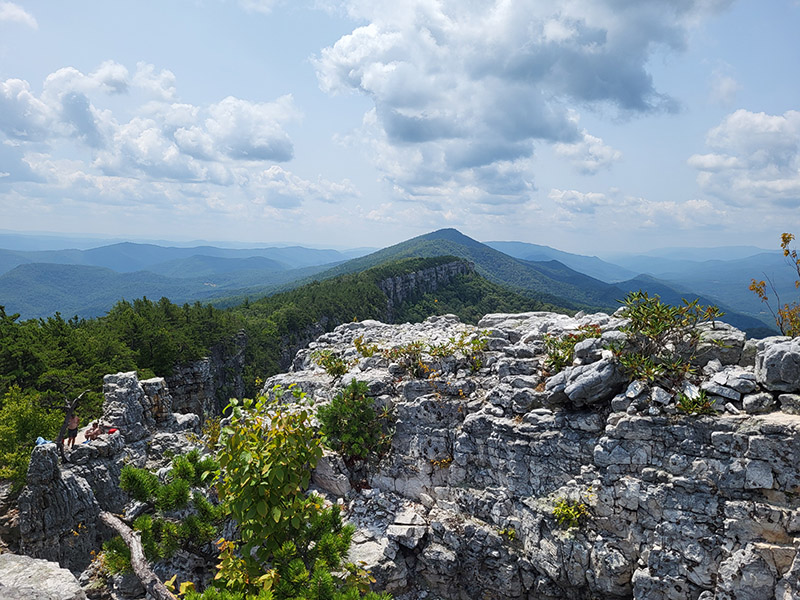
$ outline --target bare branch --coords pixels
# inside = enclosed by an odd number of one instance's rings
[[[143,549],[139,535],[124,523],[121,519],[106,511],[101,511],[99,516],[104,523],[119,533],[131,551],[131,565],[135,574],[149,595],[156,600],[177,600],[176,598],[153,572],[144,555]]]

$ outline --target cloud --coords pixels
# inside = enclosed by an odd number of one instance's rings
[[[38,23],[34,17],[17,4],[10,2],[0,2],[0,23],[5,22],[14,22],[29,26],[34,29],[38,29]]]
[[[709,96],[712,102],[725,106],[729,106],[734,103],[737,92],[743,88],[736,79],[719,71],[715,71],[711,79]]]
[[[697,181],[704,191],[732,205],[743,206],[766,201],[776,205],[800,208],[800,111],[788,111],[781,115],[772,115],[739,109],[729,115],[716,127],[710,130],[706,137],[706,145],[713,151],[706,154],[695,154],[688,159],[688,164],[699,171]]]
[[[272,103],[254,103],[232,97],[228,97],[208,108],[209,117],[205,122],[205,128],[226,155],[234,159],[287,161],[293,157],[293,145],[280,123],[299,117],[299,111],[295,108],[291,94],[280,98]]]
[[[195,211],[197,202],[214,211],[248,214],[248,206],[271,211],[294,209],[306,202],[335,203],[359,194],[349,181],[334,182],[321,178],[307,180],[273,164],[290,160],[295,148],[284,126],[302,116],[290,94],[268,102],[256,102],[230,96],[204,106],[177,101],[175,75],[145,63],[138,63],[132,75],[126,66],[107,60],[88,74],[71,67],[61,68],[47,76],[38,95],[28,82],[13,78],[0,83],[0,189],[7,190],[11,181],[23,186],[16,190],[34,197],[59,197],[54,203],[77,201],[97,204],[172,205],[178,210]]]
[[[482,185],[476,171],[509,161],[529,165],[537,144],[558,144],[557,154],[573,163],[582,172],[590,175],[618,160],[621,154],[587,131],[579,129],[571,106],[626,118],[641,114],[677,110],[679,102],[656,88],[647,66],[655,51],[684,49],[689,31],[707,17],[727,7],[729,0],[667,0],[659,2],[620,2],[616,0],[559,0],[547,3],[513,0],[482,2],[411,0],[402,3],[386,0],[349,0],[345,4],[351,17],[365,23],[326,48],[313,60],[320,87],[329,94],[357,92],[370,98],[375,106],[365,120],[370,122],[363,132],[376,164],[383,169],[388,182],[402,196],[430,199],[435,188],[452,195],[453,187]],[[527,193],[534,188],[533,171],[519,172],[518,194],[496,194],[487,188],[473,194],[482,203],[525,202]]]
[[[50,124],[53,119],[53,111],[48,105],[33,94],[28,82],[18,79],[10,79],[5,81],[0,81],[0,131],[11,140],[26,141],[39,141],[45,139],[50,133]]]
[[[246,12],[255,12],[263,14],[269,14],[276,5],[280,3],[281,0],[239,0],[239,4]]]
[[[594,214],[597,207],[609,205],[609,197],[602,193],[591,192],[585,193],[574,190],[562,190],[553,188],[547,196],[559,207],[571,213],[575,213]]]
[[[308,200],[313,200],[331,203],[345,197],[355,197],[359,195],[350,182],[346,180],[340,183],[331,182],[320,178],[316,183],[305,180],[276,165],[252,175],[249,189],[260,201],[277,208],[293,208]]]
[[[569,160],[578,171],[584,174],[594,174],[604,168],[608,168],[622,158],[622,153],[605,144],[601,138],[594,136],[583,130],[581,141],[570,144],[557,143],[554,147],[556,154]]]
[[[613,232],[619,233],[650,229],[667,230],[687,230],[717,227],[728,218],[727,211],[716,208],[710,201],[703,199],[692,199],[683,202],[654,200],[622,193],[619,189],[613,188],[605,192],[583,192],[576,190],[564,190],[553,188],[547,196],[553,203],[557,212],[556,219],[562,224],[574,229],[584,229],[595,232],[597,222],[602,222]]]

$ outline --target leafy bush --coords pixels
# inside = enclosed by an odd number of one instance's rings
[[[561,336],[546,334],[544,339],[546,352],[545,368],[550,375],[554,375],[566,367],[571,365],[574,359],[574,349],[578,342],[586,339],[595,338],[599,338],[602,334],[600,326],[593,324],[579,326],[577,333],[571,333]]]
[[[346,461],[365,460],[372,455],[380,455],[387,449],[391,440],[388,431],[387,416],[382,417],[376,414],[374,407],[374,399],[368,396],[368,387],[366,383],[354,380],[333,399],[329,405],[320,407],[317,413],[326,444],[332,449],[342,454]]]
[[[662,303],[658,295],[651,297],[642,290],[628,294],[623,301],[624,307],[621,316],[630,320],[621,330],[627,335],[627,344],[623,346],[611,346],[620,363],[631,379],[640,379],[658,383],[672,389],[687,376],[694,372],[693,362],[700,339],[699,323],[714,320],[724,314],[715,306],[700,306],[697,300],[689,302],[684,299],[682,307]]]
[[[41,404],[40,394],[32,391],[24,392],[14,384],[0,399],[0,479],[12,479],[14,489],[18,490],[24,485],[31,453],[38,436],[54,440],[63,421],[64,416],[63,412],[47,412]]]
[[[319,366],[323,367],[326,373],[337,379],[347,373],[348,369],[348,364],[341,356],[330,349],[323,349],[313,353],[312,357]]]
[[[231,402],[231,425],[223,430],[218,456],[220,464],[218,487],[220,498],[238,525],[238,539],[220,542],[220,562],[216,579],[218,587],[225,587],[229,595],[207,590],[208,598],[236,598],[238,593],[247,598],[330,600],[366,598],[376,600],[389,598],[368,592],[369,579],[367,573],[345,560],[354,528],[342,524],[338,506],[326,508],[322,497],[305,494],[313,469],[323,452],[301,390],[293,388],[294,403],[283,402],[283,390],[276,386],[273,400],[265,398]]]
[[[772,308],[766,290],[767,283],[763,280],[759,281],[752,279],[749,289],[755,293],[768,308],[783,335],[795,337],[800,335],[800,303],[796,302],[781,304],[777,291],[771,280],[767,279],[774,294],[777,302],[776,310]],[[798,279],[795,280],[795,288],[800,288],[800,259],[796,249],[789,247],[795,239],[795,235],[784,232],[781,236],[781,247],[784,256],[790,265],[797,273]]]
[[[357,336],[353,341],[355,347],[358,353],[363,357],[368,358],[373,356],[378,353],[380,349],[377,345],[373,344],[368,344],[364,343],[363,336]]]
[[[709,399],[705,390],[700,390],[696,396],[691,396],[683,392],[678,392],[677,399],[677,408],[682,411],[688,414],[701,415],[709,415],[715,413],[713,404]]]
[[[169,482],[163,484],[154,473],[127,465],[123,466],[120,475],[120,487],[134,498],[148,505],[148,511],[133,522],[133,529],[139,532],[146,558],[151,561],[169,558],[179,548],[202,555],[201,547],[214,540],[224,513],[224,507],[214,505],[200,493],[195,492],[191,499],[192,511],[179,522],[165,514],[178,509],[182,509],[189,505],[191,487],[201,485],[206,470],[218,470],[218,463],[210,456],[202,458],[196,449],[187,454],[173,459]],[[130,570],[130,551],[121,539],[117,537],[104,544],[104,565],[113,573]]]
[[[559,525],[564,528],[568,529],[578,527],[590,516],[589,508],[587,504],[581,500],[573,500],[562,497],[557,500],[553,510],[553,515]]]

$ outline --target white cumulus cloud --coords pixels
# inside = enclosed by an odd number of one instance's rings
[[[604,168],[608,168],[623,157],[621,152],[605,144],[601,138],[594,136],[583,130],[581,140],[572,144],[562,143],[557,143],[554,147],[556,154],[569,160],[577,170],[584,174],[594,174]]]
[[[17,4],[10,2],[0,2],[0,22],[14,22],[26,25],[34,29],[38,29],[38,24],[35,18],[23,8]]]
[[[0,80],[0,164],[5,175],[0,180],[0,187],[5,193],[12,183],[31,197],[52,193],[86,202],[119,202],[180,204],[182,210],[195,210],[190,199],[202,198],[203,205],[215,211],[247,211],[248,204],[271,210],[294,209],[306,201],[331,203],[359,195],[349,180],[335,182],[320,177],[310,181],[274,164],[291,160],[295,147],[284,126],[302,116],[290,94],[266,103],[229,96],[211,104],[197,105],[177,101],[175,74],[146,63],[138,63],[133,73],[124,65],[108,60],[87,74],[73,67],[60,68],[46,77],[38,94],[27,81],[16,79]],[[112,96],[125,96],[125,102],[110,102]],[[213,192],[214,186],[227,190]]]
[[[726,117],[720,124],[709,131],[706,137],[706,144],[712,151],[706,154],[695,154],[688,159],[688,164],[699,171],[697,180],[702,190],[733,205],[745,206],[764,201],[780,205],[800,208],[800,111],[788,111],[781,115],[772,115],[739,109]]]
[[[515,193],[494,194],[477,171],[508,162],[529,166],[536,143],[558,143],[558,153],[589,175],[621,158],[618,152],[590,133],[577,127],[571,106],[624,116],[677,109],[677,101],[657,89],[648,70],[648,62],[658,49],[683,50],[689,30],[707,16],[728,6],[729,0],[666,0],[621,3],[615,0],[556,0],[548,3],[529,0],[496,0],[478,3],[459,0],[411,0],[402,3],[386,0],[351,0],[345,3],[351,17],[366,23],[323,50],[314,62],[320,87],[330,93],[355,91],[369,97],[375,105],[369,116],[372,156],[399,195],[431,201],[431,193],[453,194],[453,185],[484,203],[523,203],[534,186],[532,170],[518,171]]]

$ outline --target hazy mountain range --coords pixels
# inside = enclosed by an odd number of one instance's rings
[[[369,249],[337,250],[293,246],[262,248],[224,248],[210,245],[186,247],[124,242],[83,249],[30,249],[36,242],[19,235],[0,234],[0,242],[12,240],[16,249],[0,249],[0,302],[8,313],[20,313],[22,318],[44,317],[59,311],[66,316],[92,317],[103,314],[120,298],[167,296],[174,302],[214,301],[229,304],[313,281],[360,271],[400,257],[454,255],[474,262],[479,274],[518,293],[573,310],[615,310],[627,291],[642,289],[661,295],[666,302],[677,303],[684,297],[720,305],[727,313],[726,321],[748,330],[774,326],[768,311],[747,288],[751,278],[771,277],[781,295],[788,299],[794,287],[780,252],[751,247],[705,248],[670,248],[657,255],[645,254],[615,255],[612,260],[574,254],[535,244],[498,241],[483,243],[446,228],[370,253]]]

